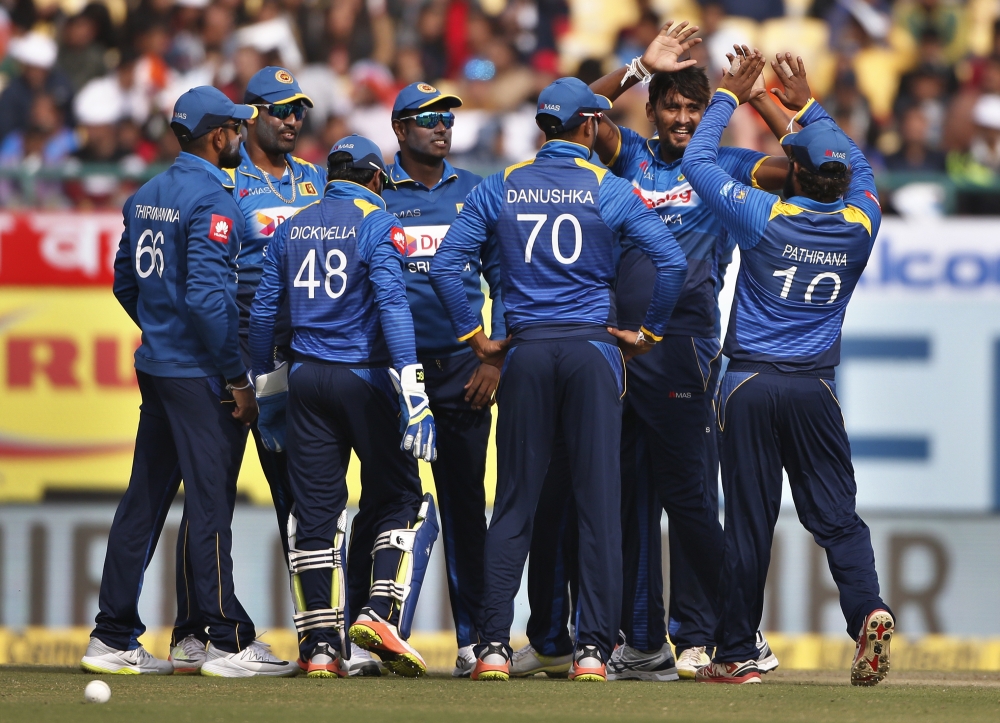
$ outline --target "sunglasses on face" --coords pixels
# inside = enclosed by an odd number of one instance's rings
[[[234,133],[239,134],[243,126],[243,121],[240,120],[218,126],[216,128],[221,128],[233,131]]]
[[[299,103],[284,103],[282,104],[253,104],[257,107],[266,109],[271,116],[284,120],[293,114],[296,120],[301,121],[305,116],[307,108],[303,105]]]
[[[425,112],[416,115],[404,117],[400,117],[399,120],[414,120],[418,127],[430,129],[435,128],[439,123],[443,123],[444,127],[448,129],[452,128],[455,121],[455,117],[454,113],[448,112]]]

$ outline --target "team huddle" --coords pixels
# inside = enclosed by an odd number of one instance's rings
[[[291,155],[310,101],[286,69],[266,67],[250,79],[242,106],[207,85],[187,92],[176,102],[171,126],[183,149],[176,162],[126,201],[113,293],[143,333],[135,364],[142,400],[131,479],[111,528],[96,625],[81,666],[101,673],[335,677],[425,673],[428,665],[408,639],[431,551],[440,533],[458,648],[453,676],[492,681],[543,673],[576,681],[692,679],[712,683],[756,683],[779,662],[758,630],[784,470],[800,520],[826,552],[850,636],[857,640],[851,683],[875,685],[887,675],[894,616],[881,598],[869,531],[855,511],[856,483],[835,381],[845,309],[867,261],[882,218],[871,169],[863,155],[811,95],[802,61],[785,52],[770,63],[784,88],[770,91],[794,116],[785,113],[764,88],[762,54],[737,45],[717,91],[687,54],[698,27],[668,23],[640,58],[591,84],[563,77],[541,91],[535,120],[546,141],[535,156],[484,179],[447,162],[459,98],[418,82],[399,91],[391,116],[400,151],[388,166],[374,142],[354,134],[332,146],[325,171]],[[282,661],[260,639],[234,591],[231,522],[248,429],[269,483],[288,566],[299,659]],[[177,613],[168,661],[143,649],[138,604],[143,575],[182,479],[186,496],[177,547]],[[746,102],[756,110],[782,144],[786,159],[719,145],[733,111]],[[648,119],[658,133],[649,139],[606,118],[613,100],[637,83],[649,86]],[[726,338],[720,345],[719,291],[735,246],[742,258]],[[529,645],[511,649],[514,602],[528,561]],[[488,527],[484,481],[493,404],[497,409],[497,488]],[[352,451],[360,459],[362,496],[348,531],[346,474]],[[670,596],[665,606],[660,556],[660,513],[669,516]],[[431,462],[437,496],[422,493],[417,460]],[[719,523],[717,482],[721,465],[726,524]],[[484,279],[493,303],[486,335]]]

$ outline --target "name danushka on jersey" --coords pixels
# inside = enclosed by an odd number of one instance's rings
[[[314,226],[293,226],[290,231],[289,235],[290,239],[319,240],[335,240],[356,237],[356,228],[353,226],[349,227],[345,226],[332,226],[328,227]]]
[[[507,189],[507,203],[594,203],[594,199],[591,191],[552,189]]]
[[[827,252],[820,250],[814,250],[790,245],[786,245],[782,253],[782,257],[805,263],[839,266],[847,266],[848,262],[847,253]]]

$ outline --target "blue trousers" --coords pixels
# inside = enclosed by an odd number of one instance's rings
[[[721,588],[722,606],[717,635],[716,661],[733,662],[756,659],[755,634],[762,616],[765,583],[770,560],[773,532],[780,508],[783,468],[787,473],[798,518],[826,553],[833,579],[837,585],[848,634],[857,638],[866,616],[875,609],[889,609],[881,598],[869,530],[856,512],[856,486],[849,442],[832,378],[776,373],[766,366],[731,363],[721,388],[718,424],[721,431],[721,464],[725,502],[725,555]]]
[[[359,516],[366,514],[368,518],[355,523],[348,554],[348,590],[365,589],[360,602],[349,602],[345,617],[349,622],[366,604],[384,618],[390,615],[391,598],[367,595],[372,580],[395,579],[401,553],[394,549],[381,550],[371,559],[375,536],[387,530],[411,528],[421,503],[421,485],[415,457],[400,449],[398,398],[385,369],[358,369],[308,362],[295,365],[289,379],[287,419],[288,468],[297,522],[296,549],[307,551],[331,548],[338,518],[346,506],[348,496],[346,476],[352,448],[361,462],[362,491]],[[308,610],[330,608],[331,580],[330,569],[309,570],[300,574],[304,598]],[[307,657],[315,644],[323,641],[339,648],[340,636],[333,628],[312,630],[300,639],[300,653]],[[372,530],[372,540],[359,540],[358,529]],[[365,569],[368,580],[356,580],[355,567]]]
[[[231,551],[232,496],[246,443],[246,428],[230,416],[234,408],[222,378],[164,378],[136,372],[142,401],[130,484],[117,509],[109,538],[94,635],[112,648],[132,649],[145,628],[138,615],[138,601],[146,568],[152,556],[169,507],[183,477],[185,488],[185,504],[191,524],[179,538],[191,562],[191,575],[185,581],[187,595],[198,610],[208,638],[223,651],[236,652],[255,639],[255,628],[235,595]]]
[[[617,636],[621,602],[621,557],[619,441],[624,368],[612,336],[600,328],[556,332],[558,340],[544,338],[552,331],[535,328],[530,333],[516,334],[506,360],[498,393],[498,476],[494,512],[486,538],[483,607],[479,625],[481,646],[494,641],[509,647],[514,601],[531,544],[534,517],[552,456],[558,429],[566,440],[566,458],[576,507],[579,542],[578,570],[580,587],[575,626],[578,644],[595,645],[608,660]]]
[[[478,358],[470,350],[448,357],[420,357],[425,373],[425,388],[435,420],[438,459],[432,464],[445,558],[450,602],[459,647],[471,645],[479,640],[474,620],[481,603],[483,584],[483,558],[486,533],[486,505],[484,483],[491,416],[489,409],[474,411],[465,399],[465,385],[479,366]],[[367,508],[363,497],[362,504],[353,524],[349,582],[348,589],[352,609],[357,610],[366,598],[371,575],[371,559],[364,551],[370,551],[377,535],[372,526],[378,511]]]

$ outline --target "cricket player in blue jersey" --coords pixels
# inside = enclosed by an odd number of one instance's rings
[[[682,171],[739,245],[742,260],[723,352],[730,361],[720,390],[718,417],[725,510],[725,552],[721,587],[722,602],[714,661],[696,674],[699,682],[759,683],[755,633],[761,619],[773,531],[780,507],[783,468],[787,473],[798,517],[826,553],[849,633],[858,643],[851,671],[852,685],[875,685],[887,675],[894,618],[880,595],[869,529],[856,513],[856,489],[850,446],[836,394],[834,368],[839,364],[842,326],[847,305],[867,262],[882,219],[872,171],[865,157],[809,93],[801,57],[779,95],[803,129],[782,139],[790,161],[784,199],[740,182],[718,164],[719,140],[735,108],[750,97],[752,86],[765,64],[760,52],[749,53],[737,73],[725,75],[684,155]],[[777,61],[771,65],[780,78],[783,73]]]
[[[232,499],[250,425],[258,412],[239,346],[235,259],[243,231],[243,219],[226,184],[230,178],[222,169],[239,164],[240,125],[256,115],[255,108],[234,104],[216,89],[204,85],[184,93],[175,104],[171,125],[183,151],[171,167],[142,186],[124,205],[124,229],[115,261],[114,294],[143,334],[134,359],[142,401],[132,474],[111,529],[100,593],[100,611],[81,667],[91,672],[129,674],[171,674],[172,662],[154,659],[137,640],[145,630],[137,609],[144,574],[171,503],[183,477],[187,515],[192,522],[183,539],[192,561],[189,597],[199,603],[209,639],[202,674],[225,677],[284,676],[297,672],[291,663],[273,657],[266,645],[255,640],[255,628],[236,596],[233,585],[231,521]]]
[[[438,251],[431,268],[431,279],[460,340],[466,340],[484,362],[501,359],[508,343],[487,340],[463,283],[462,272],[493,232],[504,241],[500,245],[501,284],[510,339],[498,392],[498,476],[496,498],[485,550],[485,577],[474,680],[506,680],[510,674],[510,632],[514,600],[530,545],[533,517],[558,434],[562,436],[578,515],[580,592],[571,680],[606,680],[606,665],[616,640],[621,603],[619,454],[621,398],[625,391],[624,363],[616,341],[631,355],[647,352],[660,339],[683,282],[686,264],[672,235],[629,184],[590,162],[600,119],[611,104],[574,78],[562,78],[549,85],[539,96],[536,121],[549,140],[535,157],[487,178],[469,196]],[[657,269],[657,279],[646,319],[638,332],[618,330],[613,288],[614,250],[618,233],[626,234],[649,255]]]
[[[609,664],[610,679],[669,681],[682,677],[693,679],[698,668],[710,661],[706,652],[714,646],[718,579],[724,545],[717,500],[718,465],[712,401],[721,364],[717,292],[720,260],[732,247],[719,220],[689,184],[680,168],[685,149],[710,99],[710,87],[705,71],[680,58],[700,39],[692,37],[698,26],[667,23],[639,59],[591,84],[594,92],[614,99],[641,81],[649,82],[648,120],[658,132],[651,140],[607,120],[601,124],[595,149],[613,173],[631,182],[671,230],[688,259],[687,278],[662,342],[650,353],[629,362],[629,390],[624,402],[622,441],[623,594],[621,630],[623,638]],[[566,630],[565,582],[555,588],[548,581],[565,578],[561,548],[572,548],[572,540],[555,540],[560,526],[550,525],[537,530],[529,565],[529,645],[515,655],[514,674],[552,673],[569,664]],[[636,330],[643,321],[655,280],[655,267],[630,238],[625,238],[616,287],[620,327]],[[776,190],[783,184],[788,163],[747,149],[720,148],[720,164],[744,183]],[[660,518],[665,508],[670,522],[670,637],[676,648],[676,658],[667,639],[662,581]],[[760,637],[762,665],[772,670],[778,662]],[[765,96],[759,112],[782,115]]]
[[[490,407],[500,374],[498,367],[480,362],[467,344],[457,341],[446,313],[430,283],[428,273],[438,246],[473,188],[483,179],[447,162],[455,116],[450,110],[461,105],[460,98],[443,93],[427,83],[413,83],[400,91],[393,106],[392,125],[401,149],[387,171],[392,185],[381,192],[388,211],[397,217],[406,235],[401,262],[414,326],[418,359],[425,372],[425,386],[435,421],[438,458],[432,465],[441,522],[450,602],[459,650],[453,675],[468,676],[476,663],[472,646],[479,638],[473,621],[480,605],[483,581],[483,553],[486,531],[484,478],[491,420]],[[495,238],[491,237],[463,273],[463,283],[477,317],[484,308],[483,277],[487,280],[492,298],[491,339],[505,339],[504,309],[499,297],[499,260]],[[367,552],[375,538],[367,522],[375,511],[362,509],[354,521],[352,548],[359,556],[349,561],[349,595],[354,606],[365,599],[370,572],[370,558]]]
[[[386,178],[380,151],[372,141],[354,134],[333,145],[328,160],[328,184],[322,199],[281,224],[268,247],[262,278],[251,310],[250,345],[259,403],[270,414],[262,418],[261,433],[288,450],[288,468],[295,507],[289,521],[289,558],[301,668],[311,677],[334,677],[348,674],[340,659],[350,657],[345,625],[354,616],[349,632],[354,643],[378,654],[386,666],[400,675],[417,676],[427,669],[422,657],[407,641],[423,576],[438,529],[432,496],[422,499],[416,459],[435,459],[435,425],[424,388],[424,371],[418,362],[399,258],[406,236],[379,196]],[[377,537],[365,552],[373,557],[370,590],[359,610],[349,609],[345,576],[347,501],[346,472],[352,449],[361,460],[362,508],[374,510],[372,526]],[[277,312],[286,298],[291,318],[293,365],[273,359],[274,334]]]

